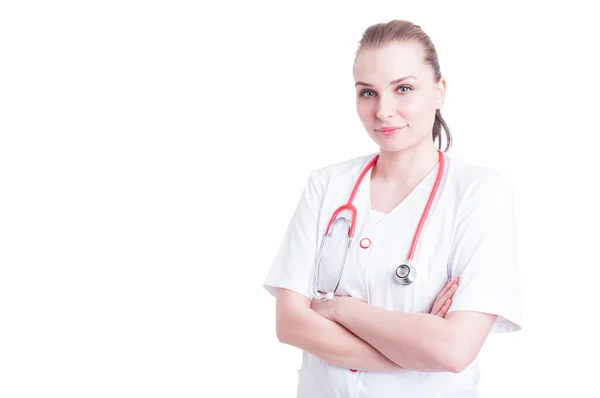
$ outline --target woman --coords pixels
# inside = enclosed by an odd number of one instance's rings
[[[276,297],[277,336],[281,342],[303,349],[303,363],[299,372],[298,397],[462,397],[478,397],[478,354],[489,333],[519,331],[521,322],[512,192],[508,178],[495,170],[467,162],[441,151],[441,131],[444,127],[448,151],[452,138],[440,112],[446,93],[435,47],[420,27],[403,20],[370,26],[364,33],[355,58],[354,71],[358,114],[369,136],[380,146],[379,152],[324,167],[312,172],[265,283],[265,288]],[[326,233],[332,234],[325,249],[321,247]],[[351,198],[356,214],[349,205],[334,213]],[[334,221],[355,218],[355,224]]]

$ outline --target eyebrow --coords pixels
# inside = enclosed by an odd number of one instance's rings
[[[400,78],[393,81],[388,84],[393,85],[394,85],[399,83],[407,79],[412,78],[416,79],[416,77],[414,76],[407,76]],[[363,86],[372,87],[372,84],[367,83],[358,81],[355,84],[355,86],[361,85]]]

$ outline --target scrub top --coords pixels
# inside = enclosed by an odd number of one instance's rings
[[[387,310],[409,313],[429,313],[437,296],[451,277],[460,276],[460,281],[448,313],[460,310],[477,311],[499,315],[492,329],[492,333],[513,332],[521,329],[520,291],[516,251],[515,223],[512,186],[507,177],[494,169],[471,163],[446,153],[446,166],[437,195],[421,233],[412,264],[417,272],[416,280],[409,286],[401,286],[393,280],[394,269],[406,260],[414,234],[436,179],[439,162],[404,200],[387,214],[372,210],[370,202],[370,169],[366,174],[354,200],[357,211],[357,221],[354,240],[349,252],[346,266],[336,294],[351,296]],[[278,288],[290,289],[311,299],[315,296],[313,276],[318,251],[331,216],[338,207],[346,203],[361,171],[378,154],[369,154],[320,168],[311,173],[264,283],[264,288],[275,297]],[[334,366],[307,352],[303,352],[302,365],[298,373],[298,398],[437,397],[476,398],[479,379],[479,362],[477,358],[461,373],[411,371],[400,373],[352,371]],[[322,269],[321,278],[333,277]]]

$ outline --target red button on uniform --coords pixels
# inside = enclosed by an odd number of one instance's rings
[[[368,248],[371,244],[371,240],[368,238],[362,238],[360,242],[360,247],[364,249]]]

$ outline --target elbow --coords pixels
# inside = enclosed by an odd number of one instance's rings
[[[440,336],[439,340],[437,339],[427,341],[425,339],[420,341],[418,346],[414,346],[415,350],[411,356],[408,352],[400,354],[398,358],[390,356],[391,360],[400,366],[422,372],[442,372],[461,373],[466,367],[462,359],[459,355],[460,351],[453,349],[454,345],[447,339]]]
[[[446,362],[444,366],[447,372],[449,372],[457,374],[462,373],[470,364],[470,362],[468,361],[456,359],[455,360],[451,360]]]
[[[279,342],[282,343],[286,343],[287,338],[284,333],[284,332],[280,326],[278,324],[276,327],[276,336]]]
[[[493,325],[496,316],[488,315],[468,315],[462,314],[453,320],[453,325],[447,328],[438,340],[437,349],[437,354],[438,363],[445,371],[458,374],[461,373],[471,365],[478,355]]]
[[[291,336],[290,329],[288,320],[284,317],[276,319],[276,335],[279,342],[286,344],[290,344]]]
[[[462,372],[470,365],[474,358],[471,357],[469,347],[465,340],[449,334],[440,334],[428,344],[424,341],[420,351],[426,356],[430,371],[444,372],[448,372],[457,374]]]
[[[292,313],[282,314],[276,318],[276,335],[279,342],[290,345],[295,345],[298,339],[299,335],[304,329],[304,325],[303,323],[304,319],[301,315],[291,312]]]
[[[304,329],[305,315],[310,309],[310,300],[294,292],[283,289],[278,293],[276,308],[276,334],[278,341],[289,345],[293,345]]]
[[[462,372],[471,364],[474,359],[469,353],[467,348],[458,344],[453,344],[445,347],[440,353],[438,357],[438,361],[440,368],[447,372],[458,374]]]

